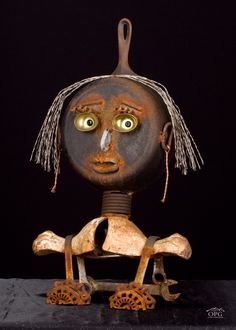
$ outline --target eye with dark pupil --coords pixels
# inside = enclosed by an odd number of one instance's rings
[[[127,121],[126,120],[125,125],[127,128],[131,127],[132,124],[131,121]]]
[[[88,119],[87,121],[87,125],[90,126],[94,125],[93,124],[93,120],[92,119]]]

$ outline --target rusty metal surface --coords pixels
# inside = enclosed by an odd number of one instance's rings
[[[47,293],[47,303],[50,304],[76,305],[89,304],[91,300],[91,295],[92,291],[91,287],[88,282],[85,271],[84,260],[80,258],[77,258],[80,280],[79,282],[74,281],[73,265],[72,260],[72,249],[71,244],[73,235],[68,235],[65,239],[65,260],[66,280],[62,281],[56,281],[53,288]]]
[[[54,287],[47,293],[47,302],[48,304],[71,305],[80,305],[89,304],[91,300],[91,291],[89,287],[84,284],[69,280],[64,280],[66,281],[57,281],[54,283]]]
[[[77,258],[77,263],[79,278],[79,283],[84,283],[88,284],[89,283],[86,272],[85,264],[84,259],[83,257],[78,257],[77,255],[76,260]]]
[[[173,301],[177,299],[180,295],[182,293],[177,293],[171,294],[169,291],[168,285],[164,282],[162,284],[161,282],[160,291],[160,295],[167,301]]]
[[[156,279],[156,275],[161,275],[164,282],[167,280],[165,271],[164,270],[163,256],[161,254],[160,256],[154,257],[153,264],[153,269],[152,280],[154,284],[159,283],[160,279]]]
[[[121,19],[118,25],[118,43],[119,57],[118,64],[113,74],[128,74],[135,75],[135,73],[131,69],[129,65],[129,60],[128,60],[130,44],[131,40],[132,32],[132,25],[130,20],[126,18],[122,18],[124,19]]]
[[[91,252],[95,250],[95,235],[98,225],[103,222],[107,218],[105,217],[101,217],[94,219],[86,224],[77,235],[76,234],[72,240],[72,253],[75,255],[80,255],[82,254]]]
[[[126,192],[138,191],[146,187],[155,180],[162,176],[165,168],[164,159],[164,151],[161,144],[162,131],[166,122],[171,121],[165,105],[161,97],[144,86],[130,80],[123,78],[113,77],[107,79],[91,83],[84,87],[74,96],[65,112],[62,129],[64,145],[68,156],[75,170],[94,185],[105,190],[118,190]],[[136,129],[131,132],[127,133],[118,132],[113,126],[113,119],[119,113],[130,113],[136,117],[138,121],[138,125]],[[75,116],[80,112],[92,113],[96,115],[99,121],[99,125],[93,131],[87,132],[78,131],[74,124]],[[101,147],[101,140],[105,130],[109,130],[110,138],[109,148],[104,151]]]
[[[62,124],[62,139],[65,149],[74,169],[94,185],[105,190],[118,190],[126,192],[134,192],[145,188],[156,179],[160,178],[165,170],[163,144],[171,145],[168,128],[163,132],[165,125],[170,122],[170,117],[165,104],[160,95],[148,87],[128,79],[115,76],[109,78],[90,83],[82,88],[78,92],[71,100],[65,112]],[[118,64],[113,74],[117,75],[122,74],[135,74],[130,68],[128,59],[132,30],[131,22],[125,18],[118,23],[118,36],[119,58]],[[125,130],[117,131],[117,127],[114,123],[115,118],[121,114],[132,117],[136,122],[134,131]],[[81,117],[90,118],[87,126],[80,131],[75,123],[76,119]]]
[[[111,281],[94,280],[94,279],[88,276],[88,281],[94,292],[97,291],[103,291],[112,292],[116,291],[117,287],[120,286],[127,286],[127,283],[123,283]],[[151,284],[143,283],[142,285],[143,287],[148,289],[149,293],[152,295],[157,295],[162,296],[162,290],[164,293],[165,289],[162,288],[164,287],[168,287],[174,285],[178,283],[177,281],[171,279],[167,279],[165,282],[161,281],[154,283],[156,284]]]
[[[148,264],[149,261],[154,252],[154,250],[153,248],[154,244],[158,238],[157,236],[150,236],[146,241],[144,248],[143,248],[139,264],[138,268],[134,282],[138,284],[142,284],[143,282],[146,271]]]
[[[33,252],[37,255],[41,256],[42,255],[46,255],[55,252],[64,253],[64,244],[65,238],[59,236],[50,230],[47,230],[37,236],[37,238],[33,241],[32,248]]]
[[[57,236],[52,231],[47,231],[39,235],[33,244],[33,249],[36,254],[41,255],[56,252],[65,253],[66,281],[55,282],[54,287],[48,292],[47,299],[48,304],[68,304],[77,305],[90,303],[91,295],[96,291],[104,291],[115,292],[110,298],[110,307],[118,309],[140,310],[153,309],[155,305],[155,300],[151,295],[159,295],[169,302],[178,298],[180,293],[170,294],[169,286],[176,284],[174,280],[167,279],[164,269],[163,255],[175,255],[187,259],[191,256],[191,248],[187,239],[179,234],[175,234],[163,239],[153,236],[147,238],[137,226],[129,219],[131,212],[131,198],[133,193],[145,188],[163,175],[170,158],[165,156],[171,149],[173,134],[171,119],[164,102],[160,95],[142,84],[123,77],[111,76],[111,77],[89,83],[82,88],[74,95],[65,112],[61,127],[63,145],[74,169],[82,176],[95,186],[102,189],[104,193],[102,212],[102,216],[87,223],[77,235],[64,238]],[[105,258],[114,256],[141,257],[134,282],[130,283],[117,283],[106,281],[97,281],[87,276],[85,267],[84,258]],[[130,20],[122,19],[118,26],[119,61],[114,74],[136,74],[130,69],[128,59],[132,28]],[[152,278],[153,284],[143,283],[148,263],[152,257],[154,263]],[[79,275],[79,281],[74,281],[72,255],[76,256]],[[158,274],[162,276],[161,280],[157,279]]]
[[[68,235],[65,239],[65,263],[66,279],[70,281],[72,281],[74,279],[73,268],[72,259],[72,255],[71,242],[74,235]]]
[[[72,246],[71,246],[73,235],[68,235],[65,240],[65,257],[66,279],[65,281],[56,281],[53,288],[47,293],[47,304],[55,304],[74,305],[89,304],[91,300],[91,295],[96,291],[116,291],[110,298],[110,307],[117,309],[140,310],[153,309],[155,306],[155,299],[150,295],[153,294],[162,296],[165,300],[172,301],[178,298],[180,294],[171,294],[169,291],[168,286],[176,283],[175,281],[166,279],[163,262],[163,256],[155,257],[154,262],[153,276],[152,277],[154,284],[143,284],[143,281],[149,260],[153,254],[153,246],[158,238],[154,236],[148,238],[142,252],[136,276],[134,282],[126,284],[96,281],[86,275],[84,257],[77,256],[77,263],[79,275],[79,281],[74,281],[72,257]],[[155,277],[156,274],[163,274],[163,281],[158,281]]]
[[[91,257],[96,257],[96,232],[99,226],[102,222],[107,221],[107,232],[104,238],[104,242],[101,242],[101,246],[103,253],[102,257],[106,258],[111,256],[111,254],[122,254],[128,256],[141,256],[142,250],[146,241],[146,237],[135,224],[128,219],[128,216],[117,215],[113,214],[106,217],[100,217],[93,220],[86,224],[78,234],[73,237],[72,242],[72,254],[77,256],[87,253]],[[178,256],[185,259],[190,259],[192,252],[192,250],[187,238],[177,233],[165,238],[157,240],[154,245],[154,255],[169,255]],[[34,249],[34,253],[38,255],[43,255],[55,252],[64,253],[64,249],[65,239],[55,234],[51,231],[45,231],[36,238],[33,243]]]
[[[163,254],[164,256],[173,255],[178,256],[185,259],[189,259],[192,255],[192,251],[191,247],[187,238],[178,233],[176,233],[164,238],[156,241],[154,245],[154,254],[158,255],[159,254]]]
[[[159,256],[155,256],[154,259],[153,271],[152,278],[153,283],[154,283],[160,286],[160,295],[167,301],[173,301],[177,299],[180,295],[180,293],[171,294],[169,291],[169,285],[172,285],[177,284],[177,281],[172,280],[168,280],[165,273],[164,268],[163,256],[161,255]],[[162,280],[156,278],[156,275],[160,275],[162,276]]]
[[[133,222],[129,220],[127,216],[113,215],[108,217],[108,229],[106,237],[102,247],[103,250],[108,252],[122,255],[127,256],[140,256],[144,245],[146,241],[146,237],[141,231]]]
[[[87,253],[91,253],[95,251],[96,245],[96,232],[98,225],[102,223],[103,221],[108,220],[107,234],[106,234],[104,242],[102,242],[102,250],[106,252],[111,253],[130,256],[138,256],[140,255],[146,240],[145,236],[135,224],[128,219],[128,216],[122,215],[111,215],[108,217],[101,217],[93,220],[88,223],[72,240],[72,253],[75,255],[79,255]]]
[[[132,198],[131,194],[124,193],[117,191],[105,191],[104,193],[103,191],[102,210],[102,214],[103,216],[107,216],[110,214],[123,214],[129,216],[131,215],[131,204]]]
[[[141,310],[154,309],[156,301],[155,300],[150,294],[147,288],[143,286],[136,283],[131,282],[131,283],[125,285],[121,285],[116,288],[116,292],[109,298],[110,304],[110,308],[118,309],[135,310]]]

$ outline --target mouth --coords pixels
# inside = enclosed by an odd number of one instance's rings
[[[105,174],[114,173],[118,171],[119,169],[118,163],[116,160],[112,159],[101,159],[97,160],[96,158],[96,160],[92,162],[92,166],[94,171],[101,174]]]

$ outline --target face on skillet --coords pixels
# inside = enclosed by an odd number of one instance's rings
[[[158,94],[138,83],[125,78],[112,77],[96,81],[85,86],[73,97],[64,115],[62,129],[63,143],[70,161],[77,172],[95,186],[104,190],[117,190],[125,192],[133,192],[145,188],[162,174],[164,166],[164,152],[160,144],[162,130],[166,122],[170,121],[165,104]]]

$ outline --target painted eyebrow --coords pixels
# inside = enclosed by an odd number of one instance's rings
[[[93,101],[95,102],[82,103],[81,106],[83,107],[88,106],[86,107],[101,105],[103,104],[103,101]]]
[[[75,112],[77,111],[81,111],[86,110],[83,108],[92,108],[96,106],[103,106],[103,101],[93,101],[95,102],[90,102],[78,104],[70,110]],[[101,112],[101,109],[92,109],[95,110],[98,112]]]
[[[120,105],[121,107],[124,106],[135,110],[138,111],[142,112],[143,110],[143,108],[134,104],[122,102]]]

